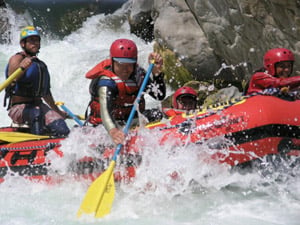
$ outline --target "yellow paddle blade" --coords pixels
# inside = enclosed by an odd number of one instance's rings
[[[18,132],[13,132],[1,131],[0,134],[0,141],[7,142],[15,143],[18,142],[34,140],[38,140],[50,138],[50,136],[34,135],[34,134]]]
[[[0,85],[0,92],[12,83],[15,79],[19,77],[22,73],[23,72],[21,68],[19,68],[14,72],[1,84]]]
[[[86,194],[78,211],[77,216],[79,217],[84,213],[89,214],[94,213],[95,217],[102,217],[109,213],[111,208],[114,197],[115,191],[113,172],[115,166],[115,162],[116,161],[112,160],[107,170],[98,177],[90,186]]]
[[[97,218],[101,218],[110,213],[112,206],[115,193],[115,186],[114,181],[114,177],[112,174],[109,179],[105,192],[102,198],[102,200],[96,212],[95,217]]]

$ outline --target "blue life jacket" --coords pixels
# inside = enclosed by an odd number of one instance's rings
[[[11,98],[14,95],[18,96],[34,98],[37,97],[42,97],[47,95],[50,94],[50,77],[46,64],[42,61],[36,58],[37,59],[33,59],[32,64],[16,82],[14,82],[6,88],[6,92],[4,102],[4,106],[6,106],[6,102],[7,98]],[[7,79],[8,77],[8,64],[5,71],[6,77]],[[19,54],[21,53],[16,53]]]

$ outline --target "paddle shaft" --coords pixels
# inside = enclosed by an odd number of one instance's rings
[[[79,124],[81,128],[83,125],[84,125],[80,119],[67,108],[64,104],[60,104],[59,106],[70,116],[78,123],[78,126]]]
[[[103,173],[107,173],[107,177],[103,181],[104,188],[102,188],[99,201],[96,208],[96,212],[95,216],[97,217],[101,217],[107,214],[110,210],[110,206],[108,206],[108,209],[106,209],[106,212],[101,212],[101,206],[102,208],[104,203],[103,202],[104,197],[105,199],[105,194],[107,195],[105,191],[109,185],[108,184],[113,181],[113,170],[115,166],[118,154],[119,154],[122,148],[123,144],[118,144],[115,151],[111,162],[110,163],[108,170]],[[141,97],[150,77],[152,70],[154,66],[154,60],[152,60],[150,65],[145,76],[134,103],[130,113],[129,117],[123,131],[124,132],[126,136],[131,126],[134,116],[136,112],[136,107],[140,101]],[[113,197],[112,196],[111,202],[110,201],[106,199],[106,200],[111,203],[109,205],[112,205]],[[113,189],[114,191],[114,186]]]
[[[77,213],[78,217],[80,217],[82,213],[95,213],[95,217],[99,218],[105,216],[110,212],[112,205],[114,197],[115,189],[114,181],[113,172],[116,162],[117,157],[123,145],[119,143],[114,152],[114,154],[109,166],[90,186],[87,192]],[[139,102],[143,92],[147,84],[154,65],[154,60],[152,60],[151,64],[150,64],[139,91],[136,98],[135,103],[132,108],[128,119],[123,131],[126,135],[128,132],[130,127],[136,111],[135,107]]]
[[[20,68],[18,68],[15,72],[10,75],[0,86],[0,92],[8,86],[17,78],[22,74],[23,70]]]
[[[136,98],[130,113],[129,117],[123,131],[124,132],[126,136],[130,128],[134,117],[136,112],[136,107],[139,103],[142,96],[142,94],[147,84],[151,74],[154,64],[152,61],[148,69],[138,93],[137,98]],[[114,153],[112,160],[115,161],[123,145],[124,144],[118,144],[118,145]]]

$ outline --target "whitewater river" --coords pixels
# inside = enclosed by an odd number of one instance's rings
[[[8,177],[4,183],[0,184],[0,225],[48,225],[103,224],[119,225],[123,224],[138,225],[234,225],[300,225],[300,180],[299,171],[294,171],[298,176],[294,177],[290,176],[288,171],[281,174],[274,174],[264,177],[258,173],[243,175],[235,173],[230,173],[226,167],[207,162],[204,158],[199,158],[199,151],[207,152],[205,146],[192,146],[179,149],[171,155],[171,150],[166,147],[156,146],[156,135],[148,135],[144,148],[143,162],[137,173],[137,177],[134,183],[117,185],[115,197],[111,213],[103,219],[95,219],[89,216],[76,217],[77,211],[90,183],[86,181],[79,181],[69,178],[58,184],[48,185],[41,183],[34,183],[18,177]],[[107,16],[97,15],[88,19],[80,29],[61,40],[47,37],[43,37],[41,50],[39,57],[47,63],[51,76],[52,92],[56,100],[65,102],[66,106],[76,114],[84,114],[89,98],[88,90],[89,82],[84,76],[87,71],[101,60],[108,57],[109,47],[113,40],[117,38],[130,38],[137,43],[139,50],[139,63],[147,69],[146,57],[152,49],[152,44],[146,44],[129,32],[129,27],[126,22],[112,26],[111,21]],[[103,141],[108,141],[98,138],[105,135],[103,128],[95,129],[91,135],[85,136],[82,130],[74,128],[69,138],[63,142],[62,150],[66,153],[65,159],[54,163],[55,168],[62,176],[66,171],[66,163],[74,158],[83,156],[88,150],[87,146],[91,144],[98,144]],[[3,74],[8,59],[11,55],[20,50],[18,42],[19,28],[30,23],[31,18],[27,15],[13,19],[14,27],[11,31],[14,38],[10,45],[0,45],[0,70]],[[1,126],[8,126],[10,121],[4,108],[0,106]],[[180,178],[176,182],[168,176],[174,171],[178,172]],[[67,121],[70,126],[75,125],[74,121]],[[158,105],[150,100],[149,105]],[[1,76],[0,81],[4,82],[4,76]],[[0,98],[3,99],[4,93],[2,92]]]

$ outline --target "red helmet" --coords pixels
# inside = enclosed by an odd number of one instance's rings
[[[284,48],[275,48],[266,52],[264,56],[264,67],[268,72],[270,74],[273,76],[275,76],[275,67],[276,63],[284,61],[289,61],[294,62],[295,60],[293,53],[289,50]]]
[[[136,63],[137,61],[137,48],[136,44],[132,41],[128,39],[116,39],[112,44],[110,48],[110,56],[112,59],[121,63]]]
[[[183,86],[185,87],[182,87],[176,90],[173,96],[172,101],[173,108],[178,108],[178,104],[177,101],[179,97],[186,96],[190,96],[196,99],[197,97],[197,92],[192,88],[187,86]]]

